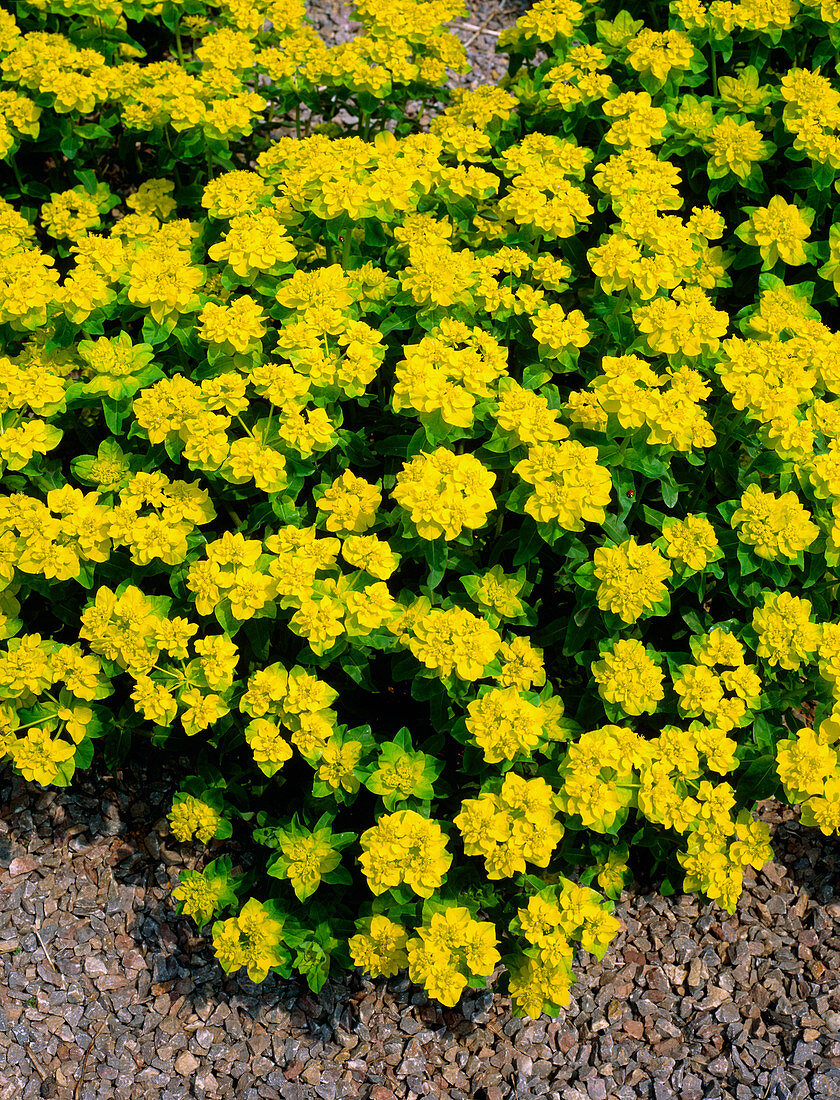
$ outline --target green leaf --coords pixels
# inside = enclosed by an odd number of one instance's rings
[[[94,747],[92,739],[86,735],[77,745],[74,760],[76,769],[87,769],[91,764],[94,757]]]
[[[132,403],[130,397],[126,397],[116,400],[109,396],[104,396],[102,402],[102,409],[106,424],[113,435],[117,436],[121,435],[123,422],[132,410]]]
[[[740,572],[742,576],[747,576],[755,572],[760,568],[759,563],[753,555],[740,543],[737,549],[737,560],[740,567]]]
[[[426,583],[429,590],[434,591],[438,586],[445,575],[449,559],[448,544],[441,538],[426,542],[423,549],[425,559],[428,565],[429,571]]]
[[[223,599],[214,609],[214,614],[217,620],[227,635],[232,638],[237,634],[243,622],[235,617],[232,612],[229,600]]]
[[[545,545],[545,540],[538,525],[530,516],[525,516],[521,525],[517,547],[513,560],[514,568],[534,560],[540,553]]]

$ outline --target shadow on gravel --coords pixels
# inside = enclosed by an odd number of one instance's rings
[[[70,788],[43,789],[14,776],[8,766],[0,767],[0,882],[14,860],[49,840],[53,849],[66,851],[67,861],[79,874],[89,873],[93,863],[98,888],[95,902],[89,899],[86,908],[90,911],[113,909],[120,887],[129,888],[133,898],[133,919],[129,920],[129,933],[148,968],[138,982],[138,1003],[152,1010],[160,997],[168,997],[170,1014],[177,999],[206,1019],[221,1003],[233,1008],[224,1026],[232,1041],[244,1038],[241,1016],[256,1020],[267,1009],[278,1007],[290,1014],[290,1026],[324,1043],[338,1043],[337,1030],[353,1034],[359,1025],[358,1002],[375,990],[380,997],[385,986],[408,997],[426,1028],[447,1027],[456,1037],[472,1030],[471,1017],[487,999],[487,993],[468,995],[458,1009],[445,1010],[414,990],[407,979],[369,981],[354,973],[331,978],[317,995],[311,992],[303,979],[284,980],[270,973],[262,984],[253,983],[243,971],[227,977],[219,966],[212,947],[209,924],[201,935],[191,920],[177,915],[171,893],[178,881],[178,871],[203,865],[218,854],[230,854],[236,873],[249,870],[255,858],[233,840],[216,842],[218,851],[201,844],[181,844],[172,839],[166,817],[184,771],[172,767],[151,769],[131,759],[112,775],[78,774]]]
[[[824,836],[819,829],[802,825],[796,815],[777,825],[772,840],[776,862],[786,869],[788,883],[803,889],[817,902],[824,905],[840,901],[840,850],[836,836]]]

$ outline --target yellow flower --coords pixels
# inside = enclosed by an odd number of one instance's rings
[[[55,780],[63,763],[71,759],[75,752],[74,746],[65,741],[52,738],[49,730],[35,727],[28,730],[23,737],[6,744],[7,750],[14,764],[24,779],[47,786]]]
[[[765,823],[752,820],[748,822],[737,822],[735,826],[736,839],[729,846],[729,859],[743,867],[751,866],[756,870],[761,870],[766,863],[774,859],[774,853],[770,841],[769,826]]]
[[[539,708],[529,701],[514,687],[488,689],[468,705],[467,729],[483,751],[485,762],[497,763],[503,760],[512,760],[521,755],[529,757],[537,746],[542,730],[542,722]]]
[[[352,960],[356,966],[373,977],[391,977],[408,964],[405,948],[408,936],[402,926],[382,915],[376,915],[362,923],[362,929],[348,940]]]
[[[387,542],[380,540],[375,535],[350,535],[345,538],[342,544],[341,554],[348,563],[384,581],[393,574],[399,565],[400,555],[393,551]]]
[[[790,800],[795,803],[802,802],[814,795],[822,796],[826,780],[840,778],[837,752],[828,745],[821,743],[813,729],[802,727],[794,737],[779,743],[776,752],[777,757],[776,770]]]
[[[599,608],[618,614],[625,623],[635,622],[645,611],[653,608],[667,596],[667,588],[664,582],[672,574],[672,568],[653,546],[637,544],[634,538],[630,537],[616,547],[602,547],[595,550],[594,557],[594,575],[599,581],[597,599]]]
[[[428,924],[421,925],[417,930],[418,935],[407,943],[409,975],[413,981],[423,984],[429,994],[449,1006],[456,1004],[468,980],[489,977],[500,959],[496,946],[497,940],[495,927],[490,922],[475,921],[465,907],[450,906],[443,911],[433,913]]]
[[[665,550],[668,556],[679,568],[695,571],[702,571],[706,565],[720,556],[719,545],[713,526],[704,516],[689,515],[683,520],[668,520],[663,526],[663,538],[666,544]]]
[[[428,898],[440,887],[454,857],[446,849],[446,838],[439,824],[411,810],[401,810],[379,818],[376,825],[361,835],[362,854],[358,859],[372,892],[378,895],[403,883],[407,885],[421,897]]]
[[[465,527],[472,529],[480,528],[486,523],[488,515],[497,506],[491,490],[497,477],[471,454],[458,455],[442,447],[431,453],[422,453],[407,461],[398,475],[392,495],[399,505],[407,511],[421,538],[431,540],[442,537],[447,540],[455,540]]]
[[[603,523],[612,490],[612,479],[608,470],[598,464],[598,450],[594,447],[586,447],[574,440],[557,442],[539,443],[529,447],[528,456],[514,466],[514,473],[535,488],[525,504],[525,512],[541,523],[555,522],[566,531],[583,531],[585,522]]]
[[[829,836],[836,832],[840,826],[840,776],[834,776],[826,780],[822,796],[814,796],[802,803],[801,812],[801,820],[804,825],[818,827],[824,835]]]
[[[295,633],[306,638],[312,651],[319,655],[328,651],[344,633],[345,629],[342,621],[345,609],[340,601],[326,596],[318,600],[302,599],[298,610],[292,616],[288,627]]]
[[[740,540],[753,548],[756,555],[764,559],[775,560],[782,558],[794,559],[812,544],[819,535],[819,528],[810,520],[808,511],[803,506],[794,492],[787,492],[778,497],[761,491],[757,485],[751,484],[741,497],[741,506],[731,515],[731,526],[736,529]]]
[[[499,652],[502,643],[500,635],[481,618],[459,608],[433,609],[420,616],[411,625],[408,643],[410,650],[420,662],[444,678],[454,673],[460,679],[470,681],[482,678],[485,668]]]
[[[228,713],[229,707],[222,697],[214,693],[204,694],[199,688],[189,688],[181,692],[180,701],[186,708],[181,715],[181,719],[185,732],[189,735],[193,735],[202,730],[206,729]]]
[[[360,742],[351,740],[342,743],[336,736],[328,741],[321,754],[319,766],[316,773],[319,780],[334,790],[342,789],[351,793],[358,790],[360,783],[355,771],[364,749]]]
[[[250,898],[238,915],[223,922],[216,922],[213,928],[213,944],[220,963],[227,973],[247,966],[248,977],[255,982],[262,982],[272,967],[283,965],[287,957],[282,941],[283,920],[276,917],[271,906]]]
[[[740,121],[728,115],[713,127],[710,138],[704,147],[710,156],[707,168],[710,179],[717,179],[731,172],[744,181],[749,177],[754,164],[769,158],[775,149],[773,145],[762,140],[761,133],[752,121]]]
[[[518,595],[525,583],[524,577],[506,575],[500,566],[493,566],[476,580],[474,595],[479,604],[490,609],[501,618],[516,618],[524,613],[524,605]]]
[[[759,207],[752,211],[748,220],[740,225],[734,232],[746,243],[759,247],[764,269],[772,269],[779,260],[791,265],[805,264],[808,259],[803,243],[809,236],[815,213],[813,209],[786,202],[781,196],[774,195],[766,207]]]
[[[327,513],[326,527],[328,531],[344,535],[361,534],[375,523],[377,510],[381,503],[381,492],[378,487],[355,475],[349,470],[345,470],[326,490],[316,504],[320,510]]]
[[[253,753],[255,762],[266,775],[272,776],[293,756],[292,750],[275,723],[264,719],[255,719],[245,729],[245,737]]]
[[[211,302],[207,303],[198,317],[201,327],[198,331],[199,337],[209,343],[219,345],[229,345],[236,351],[242,353],[257,349],[266,330],[264,312],[250,296],[243,295],[224,305],[218,305]]]
[[[670,30],[657,32],[645,27],[627,43],[628,63],[636,72],[653,74],[657,79],[663,82],[674,72],[683,71],[689,67],[695,49],[686,34],[678,30]]]
[[[628,716],[654,712],[658,704],[664,697],[663,674],[640,641],[632,639],[620,639],[609,649],[602,651],[600,660],[591,663],[591,670],[601,696],[610,703],[618,705]]]
[[[764,591],[762,606],[753,609],[752,624],[759,637],[756,653],[772,666],[779,665],[782,669],[797,670],[805,659],[809,661],[819,646],[821,630],[819,626],[811,621],[812,605],[808,600],[793,596],[786,592],[778,593]]]
[[[215,836],[222,818],[220,812],[194,796],[187,794],[177,797],[168,816],[173,834],[178,841],[185,842],[196,839],[205,844]]]

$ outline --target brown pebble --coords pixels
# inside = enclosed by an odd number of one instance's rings
[[[184,1051],[176,1060],[174,1066],[177,1073],[184,1077],[189,1076],[198,1069],[200,1064],[197,1058],[190,1051]]]
[[[25,856],[12,859],[9,865],[8,872],[11,877],[28,874],[39,867],[39,861],[31,856]]]

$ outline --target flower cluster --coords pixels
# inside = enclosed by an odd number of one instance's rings
[[[411,810],[401,810],[380,818],[375,826],[361,835],[362,854],[359,861],[371,891],[378,895],[403,883],[421,897],[428,898],[441,884],[452,862],[452,855],[447,849],[446,838],[439,824]]]
[[[251,981],[261,982],[274,967],[282,967],[288,962],[288,954],[283,941],[284,920],[270,903],[264,904],[251,897],[236,916],[214,923],[212,933],[213,945],[219,962],[227,972],[245,967]]]
[[[840,725],[834,713],[821,723],[818,730],[808,727],[801,728],[790,738],[778,744],[776,770],[790,802],[801,803],[803,822],[810,826],[817,826],[827,836],[833,835],[840,826],[840,757],[837,744],[840,739]]]
[[[515,926],[521,932],[526,944],[520,963],[513,971],[510,984],[511,996],[517,1009],[525,1015],[535,1016],[538,1011],[556,1012],[569,1005],[573,954],[572,941],[578,940],[583,948],[601,958],[618,929],[618,921],[605,910],[601,896],[595,891],[561,877],[559,887],[548,887],[530,897],[526,906],[519,909]]]
[[[465,907],[450,906],[441,912],[433,913],[428,925],[419,925],[416,936],[406,943],[409,976],[412,980],[422,985],[444,1005],[455,1006],[468,981],[488,978],[500,960],[495,927],[492,923],[473,919]]]
[[[626,623],[633,623],[644,613],[655,609],[668,596],[665,582],[672,574],[672,567],[653,546],[640,545],[632,536],[615,547],[602,547],[596,550],[593,557],[594,575],[598,580],[597,598],[599,607],[618,615]]]
[[[497,478],[471,454],[458,455],[442,448],[429,454],[423,453],[410,460],[398,474],[393,496],[398,505],[408,512],[411,522],[421,537],[430,540],[442,537],[447,540],[456,539],[465,528],[472,530],[483,526],[496,505],[491,489]]]
[[[563,836],[564,828],[556,819],[556,796],[550,785],[540,778],[526,780],[510,771],[505,778],[499,793],[482,792],[477,799],[463,799],[460,813],[453,819],[461,834],[466,855],[483,856],[488,879],[502,879],[526,870],[526,862],[543,867],[547,866],[553,850]]]
[[[655,711],[658,703],[664,698],[663,675],[657,665],[655,656],[648,653],[640,641],[633,639],[618,639],[612,647],[603,651],[599,660],[591,664],[591,670],[601,697],[608,702],[619,706],[626,715],[638,715]]]
[[[182,794],[174,799],[172,808],[168,816],[173,834],[179,841],[184,842],[195,839],[205,844],[216,835],[222,817],[219,811],[205,802],[191,795]]]

